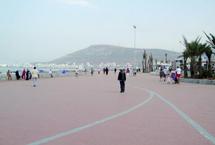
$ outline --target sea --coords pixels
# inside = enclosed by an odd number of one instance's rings
[[[22,71],[23,69],[23,67],[13,67],[15,66],[11,67],[13,66],[7,67],[9,66],[3,66],[5,67],[0,66],[0,73],[4,73],[3,74],[7,72],[9,70],[12,72],[14,72],[18,70],[18,71]]]
[[[20,72],[24,71],[23,70],[23,69],[27,69],[31,70],[33,68],[31,67],[24,67],[10,66],[3,66],[5,67],[0,66],[0,73],[4,74],[7,73],[8,70],[11,70],[9,71],[13,73],[18,70]],[[51,68],[41,68],[38,70],[42,70],[47,71]]]
[[[34,68],[32,67],[35,66],[37,67],[37,69],[42,77],[47,77],[49,75],[50,69],[54,75],[57,76],[65,76],[74,74],[74,72],[78,69],[79,72],[83,72],[85,69],[85,67],[81,66],[74,65],[62,64],[58,65],[54,64],[39,64],[31,65],[33,64],[23,65],[1,65],[0,63],[0,80],[6,80],[7,76],[7,74],[6,76],[8,70],[10,71],[12,76],[14,77],[16,71],[18,70],[20,75],[22,74],[23,69],[27,70],[28,68],[30,71]]]

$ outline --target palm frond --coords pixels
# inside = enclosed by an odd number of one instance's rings
[[[209,35],[204,32],[204,33],[208,40],[207,41],[208,45],[209,43],[215,50],[215,36],[214,35],[210,33]]]

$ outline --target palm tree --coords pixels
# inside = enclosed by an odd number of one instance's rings
[[[189,58],[189,54],[188,50],[189,48],[189,44],[186,38],[183,36],[183,38],[185,49],[182,54],[183,55],[178,57],[183,57],[184,61],[183,65],[184,71],[184,77],[187,78],[188,77],[187,70],[188,72],[187,67],[187,59]]]
[[[205,45],[205,49],[204,47],[205,51],[204,49],[205,54],[207,57],[208,58],[207,69],[209,73],[208,72],[208,77],[211,77],[212,72],[211,65],[211,59],[213,52],[210,46],[206,44]]]
[[[199,58],[199,61],[200,63],[201,62],[200,53],[202,53],[202,51],[201,47],[202,47],[200,42],[201,38],[199,37],[197,37],[194,41],[188,42],[186,38],[184,37],[183,36],[184,42],[185,50],[183,54],[185,57],[186,61],[188,57],[189,59],[190,57],[191,62],[190,63],[190,67],[191,77],[193,78],[197,73],[198,68],[199,68],[197,62],[196,64],[196,59]],[[185,66],[186,62],[185,60],[185,64],[184,64]]]
[[[208,39],[208,41],[207,41],[211,48],[209,50],[209,46],[207,46],[206,53],[205,51],[207,58],[208,56],[208,70],[211,78],[212,69],[211,71],[211,60],[212,54],[214,54],[213,52],[212,48],[215,49],[215,36],[214,35],[210,33],[209,35],[204,32],[204,33]]]
[[[155,59],[155,64],[156,68],[155,69],[159,68],[158,67],[157,65],[158,61],[159,60]]]
[[[146,72],[147,64],[147,54],[145,49],[144,51],[143,57],[144,63],[145,63],[143,68],[143,72]]]
[[[209,35],[204,32],[204,33],[208,39],[208,41],[207,41],[211,46],[211,47],[215,49],[215,36],[210,33]]]
[[[149,56],[148,62],[149,66],[149,72],[152,72],[153,70],[153,57],[151,53]]]
[[[187,70],[188,72],[187,67],[187,60],[189,57],[188,51],[186,49],[182,54],[182,56],[184,60],[183,69],[184,67],[184,77],[187,78],[188,76]]]
[[[198,61],[197,63],[198,67],[197,68],[199,75],[198,77],[202,77],[203,72],[202,61],[202,56],[205,52],[206,46],[206,44],[203,44],[199,43],[196,48],[197,52],[195,53],[197,53]]]
[[[167,55],[169,54],[165,53],[165,63],[167,63]]]
[[[210,33],[211,38],[205,33],[209,40],[208,43],[211,45],[209,45],[206,43],[201,43],[201,38],[199,37],[197,37],[194,41],[188,42],[186,38],[184,37],[183,36],[185,49],[182,56],[184,57],[184,74],[185,78],[187,76],[186,63],[188,58],[190,58],[191,61],[190,64],[191,77],[210,77],[212,72],[211,69],[211,59],[213,52],[211,48],[214,47],[215,37],[211,34]],[[206,71],[202,66],[202,55],[204,54],[206,55],[208,59],[207,67]],[[210,44],[209,42],[210,40]]]

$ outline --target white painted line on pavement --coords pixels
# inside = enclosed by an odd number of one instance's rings
[[[151,101],[153,98],[154,97],[152,93],[150,93],[150,97],[141,103],[127,110],[110,116],[100,120],[94,122],[77,128],[71,129],[67,131],[62,132],[52,136],[48,137],[46,137],[37,141],[27,144],[29,145],[41,145],[60,138],[73,134],[77,133],[83,130],[88,129],[93,127],[104,123],[114,119],[119,118],[138,109]]]
[[[166,99],[164,99],[166,98],[162,96],[155,92],[148,89],[143,88],[139,87],[133,87],[136,88],[141,89],[146,91],[151,94],[155,94],[153,95],[156,96],[166,104],[171,107],[174,111],[178,113],[181,118],[182,118],[189,124],[198,132],[205,138],[211,142],[211,143],[215,144],[215,137],[199,124],[190,117],[184,112],[182,111],[178,108],[172,103]]]

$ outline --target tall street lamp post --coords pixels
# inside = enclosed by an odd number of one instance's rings
[[[134,40],[133,44],[134,46],[133,45],[135,51],[136,48],[136,29],[137,29],[136,25],[133,25],[134,34],[134,38],[133,42]],[[137,66],[137,56],[136,51],[135,52],[135,59],[134,59],[136,62],[135,62]]]
[[[134,25],[133,24],[134,34],[134,50],[136,47],[136,28],[138,28]]]

